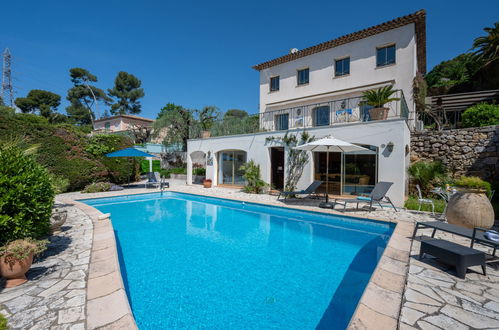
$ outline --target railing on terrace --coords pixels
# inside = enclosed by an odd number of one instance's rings
[[[365,104],[362,97],[349,98],[288,108],[272,111],[268,111],[258,114],[242,118],[231,118],[220,121],[216,121],[210,129],[210,137],[233,135],[271,131],[285,131],[291,129],[325,127],[337,124],[346,123],[364,122],[371,121],[371,117],[369,111],[372,107]],[[403,92],[399,89],[393,97],[401,99],[398,101],[393,101],[385,105],[389,110],[387,119],[400,118],[408,119],[408,107]],[[190,139],[202,137],[202,128],[196,125],[190,128]]]

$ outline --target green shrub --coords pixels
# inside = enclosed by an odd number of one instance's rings
[[[269,186],[261,179],[260,166],[251,160],[239,168],[239,169],[244,172],[243,176],[247,182],[243,189],[246,193],[254,193],[258,194],[262,192],[264,187]]]
[[[419,185],[424,196],[426,196],[433,187],[441,184],[447,180],[446,170],[440,161],[419,161],[409,165],[408,172],[415,184]]]
[[[485,190],[489,195],[491,191],[491,185],[490,183],[485,181],[478,177],[473,176],[469,177],[463,176],[461,177],[455,181],[455,185],[458,187],[468,188],[473,189],[481,189]]]
[[[99,183],[94,183],[87,186],[86,186],[82,192],[83,193],[88,193],[105,192],[110,190],[111,186],[111,184],[107,182],[97,182]]]
[[[31,237],[38,238],[48,233],[50,225],[50,219],[54,197],[54,193],[50,178],[48,171],[36,162],[32,156],[27,155],[17,146],[12,143],[0,142],[0,243],[4,243],[12,240]]]
[[[462,115],[462,123],[461,123],[463,127],[478,127],[495,125],[499,125],[499,105],[483,103],[480,103],[469,108],[464,111]]]
[[[185,168],[173,168],[169,169],[170,174],[187,174],[187,169]]]
[[[161,176],[166,178],[170,178],[170,171],[165,169],[160,169],[159,173],[160,173]]]
[[[66,192],[68,187],[69,187],[69,180],[63,177],[55,175],[56,174],[49,173],[51,183],[55,194],[60,194]]]
[[[404,207],[410,210],[418,210],[419,207],[418,198],[413,196],[409,196],[409,197],[405,202]],[[435,208],[435,212],[438,213],[443,213],[443,212],[445,208],[445,202],[442,198],[432,199],[434,202]],[[421,208],[421,211],[431,212],[431,205],[427,204],[423,204]]]
[[[204,168],[194,168],[193,171],[193,175],[204,176],[206,175],[206,169]]]
[[[7,330],[8,328],[8,322],[4,315],[2,314],[0,314],[0,330]]]
[[[141,174],[149,173],[149,161],[148,159],[144,159],[140,161],[140,168]],[[160,160],[153,160],[153,172],[160,172],[161,168],[161,164]]]

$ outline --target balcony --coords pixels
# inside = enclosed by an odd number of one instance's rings
[[[294,129],[302,129],[333,126],[339,124],[365,122],[371,121],[371,117],[369,113],[370,106],[365,104],[362,97],[354,97],[306,105],[272,111],[266,111],[262,113],[242,118],[233,118],[226,120],[216,121],[210,130],[210,137],[256,133],[261,132],[284,131]],[[408,119],[408,109],[404,95],[402,91],[398,90],[394,96],[401,100],[391,102],[385,105],[389,110],[387,119]],[[191,127],[190,134],[191,139],[202,138],[202,129],[197,126]]]

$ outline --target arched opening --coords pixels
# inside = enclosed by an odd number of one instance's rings
[[[241,165],[247,162],[246,161],[247,155],[245,151],[239,150],[223,150],[218,153],[218,185],[230,185],[241,186],[245,184],[245,180],[243,176],[244,173],[240,170]]]

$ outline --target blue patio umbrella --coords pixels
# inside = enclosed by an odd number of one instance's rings
[[[131,147],[113,152],[106,154],[106,157],[111,157],[109,158],[116,157],[150,157],[149,161],[150,163],[150,171],[152,171],[152,157],[157,157],[155,156],[147,153],[136,149],[132,147]]]
[[[106,157],[157,157],[154,155],[152,155],[134,148],[130,147],[124,149],[113,152],[106,154]]]

